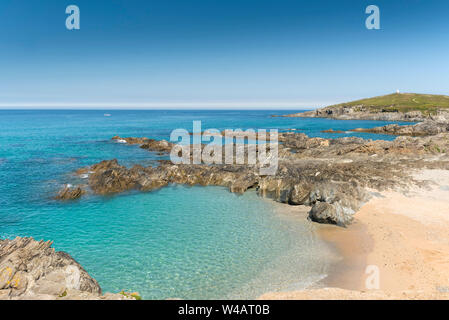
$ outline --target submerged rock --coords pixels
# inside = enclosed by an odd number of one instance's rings
[[[343,133],[346,131],[338,130],[333,130],[332,128],[327,130],[323,130],[320,132],[325,133]]]
[[[145,138],[140,138],[132,137],[124,138],[119,136],[115,136],[111,139],[118,142],[120,142],[125,143],[133,145],[134,144],[142,144],[146,143],[149,139],[144,137]]]

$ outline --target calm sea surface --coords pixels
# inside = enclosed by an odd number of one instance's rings
[[[117,158],[120,163],[130,166],[134,164],[155,165],[160,156],[137,147],[113,143],[110,139],[115,135],[168,139],[171,131],[178,128],[192,129],[192,120],[202,120],[203,129],[249,128],[284,129],[294,128],[311,136],[327,137],[356,136],[374,139],[390,139],[394,137],[368,134],[324,134],[319,131],[327,129],[346,130],[355,128],[380,126],[392,122],[358,121],[343,121],[324,119],[272,118],[271,114],[285,114],[293,111],[51,111],[0,111],[0,238],[12,238],[16,236],[31,236],[36,239],[53,240],[55,249],[67,251],[99,282],[104,291],[118,292],[123,289],[140,292],[144,299],[187,298],[196,299],[231,298],[254,298],[267,291],[297,289],[304,288],[325,276],[329,266],[331,253],[326,245],[314,236],[313,225],[303,219],[294,218],[279,212],[277,204],[260,198],[252,191],[240,196],[228,192],[225,188],[172,186],[150,193],[132,192],[110,197],[89,196],[78,201],[66,203],[57,202],[51,199],[64,183],[79,182],[70,174],[77,169],[103,160]]]

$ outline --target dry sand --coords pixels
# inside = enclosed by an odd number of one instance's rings
[[[327,288],[322,288],[293,292],[269,293],[263,295],[260,299],[449,299],[449,171],[439,170],[425,170],[415,174],[415,179],[430,181],[431,187],[424,189],[412,189],[405,193],[396,191],[385,192],[365,204],[356,215],[355,223],[347,228],[332,226],[320,226],[318,233],[327,241],[334,245],[343,257],[323,284]],[[375,289],[374,277],[377,269],[379,273],[379,288]]]

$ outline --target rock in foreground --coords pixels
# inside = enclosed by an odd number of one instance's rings
[[[90,276],[70,255],[64,252],[58,251],[51,247],[52,242],[37,241],[32,238],[18,238],[11,240],[0,240],[0,299],[5,300],[14,299],[45,300],[65,299],[78,300],[88,300],[107,299],[116,300],[133,299],[121,294],[108,294],[101,296],[102,291],[97,281]]]

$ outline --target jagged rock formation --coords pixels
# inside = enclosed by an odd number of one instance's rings
[[[84,193],[85,195],[85,190],[78,186],[74,187],[70,185],[66,185],[63,189],[62,188],[55,198],[59,200],[74,200],[80,198]]]
[[[428,115],[423,115],[420,111],[400,112],[393,112],[382,110],[373,110],[362,105],[350,106],[341,105],[337,106],[333,106],[322,108],[316,110],[281,116],[284,117],[294,117],[317,118],[328,118],[342,120],[368,120],[391,121],[397,121],[418,122],[430,119]],[[446,112],[441,112],[438,116],[446,118]],[[449,114],[447,118],[449,120]]]
[[[173,144],[165,140],[158,140],[146,138],[138,138],[132,137],[124,138],[117,136],[116,136],[111,139],[113,140],[121,143],[125,143],[133,145],[135,144],[139,144],[140,148],[158,152],[169,152],[172,148]]]
[[[43,299],[47,300],[60,299],[111,299],[115,300],[132,299],[122,294],[108,294],[101,296],[102,291],[97,281],[90,276],[68,253],[58,251],[51,247],[52,242],[48,241],[36,241],[31,238],[18,238],[11,240],[0,240],[0,299]]]
[[[255,188],[259,195],[293,205],[306,205],[311,207],[309,216],[312,220],[323,223],[331,223],[344,226],[352,222],[354,213],[372,196],[368,189],[383,190],[400,186],[404,187],[412,181],[409,174],[413,169],[427,167],[449,169],[449,160],[446,152],[449,148],[449,134],[445,133],[428,137],[399,137],[393,141],[374,141],[357,138],[326,139],[318,138],[310,138],[301,133],[288,132],[279,135],[279,161],[277,173],[271,176],[259,174],[258,165],[216,164],[212,165],[198,164],[181,164],[175,165],[168,161],[160,161],[159,167],[144,167],[139,165],[129,168],[122,166],[115,160],[103,161],[81,171],[90,172],[88,190],[96,194],[111,194],[133,189],[148,191],[163,187],[171,183],[191,185],[212,185],[228,187],[231,192],[242,193],[251,188]]]
[[[372,133],[385,134],[407,136],[420,136],[435,135],[440,133],[449,132],[449,122],[439,122],[431,120],[426,120],[426,121],[413,125],[403,125],[393,124],[380,127],[370,128],[358,128],[349,131],[359,132]]]

